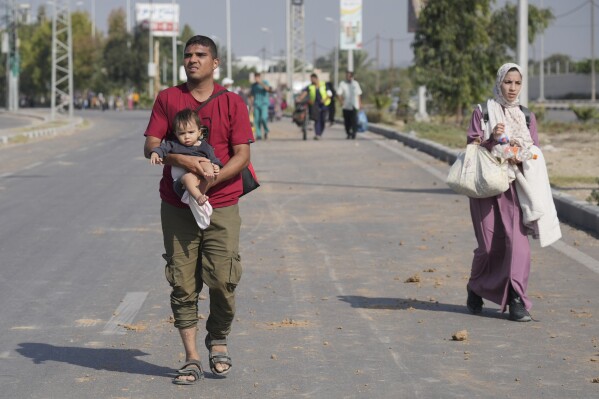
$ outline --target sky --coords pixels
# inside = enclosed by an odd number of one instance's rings
[[[231,43],[234,56],[262,56],[262,50],[279,56],[286,46],[286,21],[285,0],[231,0]],[[414,57],[410,45],[415,34],[407,32],[407,0],[363,0],[363,48],[373,60],[376,55],[376,35],[380,37],[379,52],[381,67],[390,66],[393,58],[393,66],[408,66]],[[571,56],[575,61],[591,57],[591,0],[528,0],[529,4],[552,9],[556,18],[544,34],[544,56],[558,53]],[[337,32],[336,24],[325,20],[326,16],[339,21],[339,0],[305,0],[305,31],[306,57],[310,63],[314,58],[328,54],[334,49]],[[211,36],[222,45],[226,45],[226,0],[176,0],[181,10],[180,23],[190,25],[196,34]],[[87,11],[92,15],[92,3],[95,2],[95,17],[97,28],[106,33],[108,16],[111,10],[118,8],[126,8],[127,0],[70,0],[72,10],[77,9]],[[540,47],[538,39],[529,49],[529,58],[540,60]],[[48,2],[44,0],[18,0],[17,3],[29,3],[36,14],[38,6]],[[517,0],[496,0],[495,8],[507,3],[517,4]],[[597,1],[595,26],[599,25],[599,3]],[[599,56],[599,40],[595,39],[595,57]],[[130,0],[132,21],[134,17],[134,5],[137,0]],[[173,3],[168,0],[157,0],[153,3]],[[147,0],[139,3],[151,2]]]

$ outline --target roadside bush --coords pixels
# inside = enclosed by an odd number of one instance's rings
[[[532,111],[535,115],[537,122],[539,122],[543,121],[545,117],[546,109],[544,105],[536,105],[530,107],[531,113]]]
[[[392,103],[392,98],[386,95],[382,94],[376,94],[370,97],[376,109],[380,111],[384,111],[388,110]]]
[[[368,110],[370,111],[366,111],[367,118],[369,123],[379,123],[383,120],[382,113],[381,111],[375,110]]]
[[[595,107],[579,107],[572,105],[568,108],[574,112],[576,116],[579,121],[587,122],[597,118],[597,111]]]
[[[599,189],[593,189],[590,195],[587,199],[587,202],[592,203],[599,206]],[[597,184],[599,184],[599,178],[596,179]]]
[[[540,124],[539,130],[545,133],[549,134],[572,133],[586,132],[589,133],[599,134],[599,122],[595,121],[589,121],[585,122],[579,121],[572,122],[552,121],[542,121]]]
[[[453,124],[433,122],[432,123],[420,122],[407,123],[404,131],[414,131],[418,137],[433,141],[451,148],[464,148],[466,145],[466,129]]]

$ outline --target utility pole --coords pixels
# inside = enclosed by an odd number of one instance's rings
[[[96,35],[96,31],[95,20],[96,19],[95,14],[95,0],[91,0],[91,16],[92,22],[91,20],[92,26],[91,30],[92,29],[91,33],[92,35],[92,39],[95,39]]]
[[[380,93],[380,54],[379,47],[380,37],[378,33],[377,32],[376,39],[376,69],[377,67],[376,75],[376,83],[375,85],[376,93]]]
[[[232,40],[231,35],[231,11],[230,0],[226,0],[226,29],[227,33],[226,36],[227,48],[226,52],[227,56],[227,72],[226,76],[232,79],[232,51],[231,44]]]
[[[291,2],[291,7],[290,11],[291,15],[290,19],[291,25],[291,49],[292,53],[291,68],[294,73],[296,71],[301,72],[302,82],[306,81],[306,68],[305,45],[304,22],[305,24],[304,0],[287,0]]]
[[[393,38],[390,38],[390,69],[389,74],[391,79],[390,80],[389,87],[391,88],[393,87],[395,82],[394,59],[394,42]]]
[[[69,0],[54,0],[54,9],[52,27],[52,65],[51,78],[52,82],[51,97],[51,120],[56,119],[56,111],[64,111],[68,108],[68,117],[73,118],[73,68],[71,15],[70,11]]]
[[[541,32],[540,39],[540,46],[539,79],[539,87],[540,89],[538,101],[543,102],[545,101],[545,97],[544,66],[544,32]],[[543,0],[541,0],[540,4],[540,8],[543,9]]]
[[[3,53],[5,50],[7,55],[6,68],[6,78],[7,82],[6,99],[7,99],[6,106],[7,110],[16,112],[19,108],[19,87],[20,65],[20,59],[18,50],[17,25],[18,27],[17,9],[15,0],[7,0],[6,5],[6,28],[7,32],[5,34],[6,42],[2,45],[6,44],[6,48],[3,48]]]
[[[148,71],[148,94],[150,99],[154,99],[154,81],[156,74],[156,65],[154,62],[154,51],[152,29],[153,5],[153,1],[151,0],[150,3],[150,10],[148,24],[149,46]]]
[[[333,59],[334,85],[335,89],[338,88],[339,80],[339,54],[340,30],[339,28],[340,26],[338,21],[331,17],[325,17],[325,20],[334,24],[335,28],[334,41],[334,61]]]
[[[591,36],[590,40],[591,46],[591,101],[596,101],[596,84],[595,69],[594,38],[595,33],[594,32],[594,0],[590,0],[591,12]]]
[[[177,64],[178,66],[177,57],[177,41],[179,30],[179,10],[176,3],[176,0],[172,0],[172,5],[175,16],[173,21],[172,44],[172,86],[176,86],[177,82]]]
[[[291,8],[292,6],[290,0],[287,0],[286,11],[286,72],[287,94],[286,99],[288,104],[291,105],[293,100],[293,60],[292,41],[291,18]]]
[[[518,62],[521,68],[523,76],[522,88],[520,94],[520,103],[524,106],[528,106],[528,0],[519,0],[518,9],[518,42],[517,46],[518,54]]]

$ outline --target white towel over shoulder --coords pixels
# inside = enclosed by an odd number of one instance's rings
[[[537,159],[527,160],[523,161],[523,173],[519,170],[517,166],[513,164],[513,169],[516,176],[516,188],[523,215],[523,223],[532,230],[534,238],[538,238],[541,247],[545,247],[550,245],[561,238],[561,231],[553,199],[544,157],[540,149],[534,145],[529,148],[532,153],[537,155]]]

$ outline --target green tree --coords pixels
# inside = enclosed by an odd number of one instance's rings
[[[20,26],[18,34],[21,39],[19,50],[21,59],[20,82],[20,93],[31,98],[35,98],[43,96],[48,100],[51,88],[52,48],[52,29],[51,22],[45,18],[39,18],[36,24]],[[40,8],[40,10],[45,10],[45,8]]]
[[[511,51],[514,55],[517,51],[517,34],[518,24],[515,22],[518,21],[518,5],[507,2],[504,7],[495,11],[492,15],[491,24],[489,28],[489,32],[492,42],[497,46],[503,47],[503,53],[508,53]],[[529,44],[532,44],[538,34],[544,31],[555,18],[550,9],[542,9],[538,8],[533,5],[529,5],[528,10],[528,36]]]
[[[20,92],[30,98],[38,98],[42,96],[48,99],[51,92],[52,50],[52,21],[46,17],[45,8],[40,7],[36,23],[19,27],[19,35],[21,39],[20,51],[21,59],[21,69]],[[98,44],[91,41],[90,33],[91,29],[91,22],[87,13],[76,12],[71,15],[71,20],[73,55],[73,72],[74,90],[78,91],[89,88],[99,58],[97,48]],[[96,38],[99,43],[102,38]]]
[[[487,92],[495,66],[493,54],[489,52],[490,37],[487,30],[491,19],[490,0],[436,0],[428,3],[419,16],[419,26],[412,44],[415,62],[414,72],[418,85],[425,85],[444,115],[453,112],[456,116],[457,122],[461,122],[462,113],[464,108],[477,101]]]
[[[149,33],[147,27],[143,27],[140,25],[136,25],[134,29],[131,47],[129,52],[128,59],[131,65],[130,73],[131,85],[130,89],[135,89],[140,92],[147,89],[148,77],[147,68],[149,57]]]
[[[96,36],[96,42],[93,41],[91,35],[91,21],[87,12],[74,12],[71,16],[73,56],[73,78],[75,91],[83,91],[93,86],[93,79],[98,69],[101,53],[98,49],[98,43],[102,39]]]
[[[545,69],[550,68],[551,73],[555,73],[557,67],[561,73],[566,73],[568,70],[572,72],[576,72],[576,64],[570,56],[562,54],[557,53],[549,56],[544,59],[544,65]],[[533,65],[535,74],[539,73],[540,64],[538,61],[534,61]]]
[[[592,66],[591,61],[590,59],[585,59],[576,63],[572,69],[574,69],[576,73],[586,74],[590,74],[592,70]],[[595,59],[594,61],[595,65],[595,71],[599,71],[599,60]],[[561,69],[561,64],[560,67]]]
[[[185,24],[181,32],[180,38],[184,45],[187,40],[194,36],[195,36],[194,30],[187,24]]]
[[[106,43],[103,50],[103,60],[105,73],[106,77],[111,84],[109,90],[114,90],[118,88],[123,88],[128,86],[132,77],[131,68],[130,51],[131,39],[126,29],[126,15],[124,9],[120,8],[110,13],[108,21],[108,35]]]

